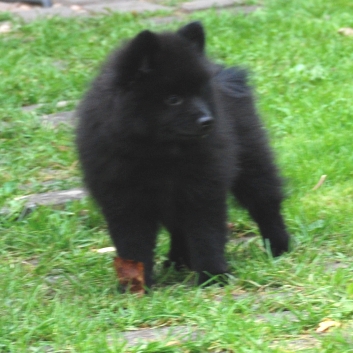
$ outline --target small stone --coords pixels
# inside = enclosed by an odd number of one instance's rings
[[[50,127],[57,127],[61,124],[69,125],[70,126],[74,126],[75,120],[75,111],[68,111],[66,112],[60,112],[48,115],[46,115],[42,117],[41,118],[42,123]]]
[[[16,201],[25,201],[25,208],[32,209],[39,205],[51,206],[54,205],[60,205],[70,201],[79,200],[87,196],[87,191],[81,188],[74,188],[76,189],[67,190],[52,192],[38,194],[34,194],[15,198]]]
[[[118,340],[124,339],[129,347],[136,345],[140,342],[158,342],[162,340],[170,338],[170,342],[183,342],[193,340],[193,341],[197,340],[202,333],[201,331],[196,331],[195,327],[179,326],[175,326],[171,327],[165,327],[146,329],[142,329],[134,331],[123,332],[121,337],[108,337],[108,345],[111,345]]]
[[[22,111],[26,112],[30,112],[38,109],[44,105],[42,104],[35,104],[33,105],[23,106],[22,109]]]
[[[280,312],[273,312],[256,315],[256,321],[259,322],[272,322],[276,320],[284,320],[292,322],[298,322],[300,321],[297,316],[293,313],[289,311],[284,311]]]
[[[231,12],[235,14],[239,14],[240,13],[245,14],[249,14],[254,12],[262,8],[262,7],[258,5],[253,5],[255,6],[236,6],[231,9]]]
[[[183,3],[180,6],[181,10],[188,12],[203,10],[210,8],[216,7],[217,8],[221,8],[235,5],[239,5],[244,1],[238,0],[197,0],[195,1]]]
[[[169,24],[175,22],[182,21],[183,19],[179,17],[175,16],[169,16],[165,17],[159,17],[151,18],[147,21],[145,22],[151,22],[157,25],[162,25]]]
[[[88,195],[88,193],[85,189],[79,188],[73,188],[75,189],[52,192],[35,194],[24,196],[18,197],[13,200],[18,201],[23,201],[23,206],[21,209],[21,214],[18,218],[21,219],[30,213],[34,209],[38,206],[60,206],[68,202],[82,199]],[[9,215],[11,212],[11,208],[5,207],[0,209],[0,215]]]
[[[11,11],[12,11],[16,8],[16,4],[12,4],[4,3],[0,2],[0,12]]]
[[[21,17],[24,21],[29,22],[35,20],[39,18],[48,18],[56,16],[65,17],[73,17],[85,15],[88,13],[84,11],[75,11],[69,8],[70,7],[65,7],[60,7],[40,8],[36,8],[25,11],[24,10],[16,11],[16,14]]]
[[[312,349],[320,347],[321,343],[316,337],[309,335],[302,335],[298,337],[292,339],[275,341],[269,346],[272,348],[276,348],[281,347],[282,350],[284,346],[285,347],[291,352],[298,352],[303,351],[307,352]]]
[[[114,3],[106,2],[99,2],[98,4],[94,4],[85,6],[85,9],[91,12],[104,12],[108,10],[116,12],[130,12],[139,13],[148,11],[171,10],[171,8],[164,6],[150,3],[146,2],[134,1],[125,1],[119,2],[112,2]]]

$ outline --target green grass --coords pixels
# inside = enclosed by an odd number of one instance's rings
[[[353,282],[352,278],[353,236],[353,141],[353,107],[352,103],[353,39],[336,33],[340,27],[353,27],[351,0],[267,0],[263,9],[247,16],[211,11],[194,14],[192,19],[201,19],[207,28],[209,53],[215,60],[230,65],[238,64],[250,68],[257,91],[259,109],[268,128],[286,183],[287,198],[284,211],[290,231],[296,239],[292,253],[274,261],[265,254],[258,238],[239,244],[234,233],[226,250],[233,276],[228,287],[200,289],[193,286],[193,273],[169,273],[160,269],[168,248],[168,236],[161,232],[156,253],[157,286],[152,293],[142,298],[116,293],[116,280],[112,265],[112,254],[97,254],[91,250],[111,245],[103,218],[90,200],[71,203],[62,209],[40,207],[26,217],[18,218],[21,205],[15,198],[30,193],[64,189],[80,185],[72,132],[68,127],[51,129],[40,124],[40,115],[58,111],[57,103],[61,101],[78,101],[106,55],[116,44],[146,27],[160,29],[145,16],[111,14],[105,17],[43,20],[25,25],[8,15],[1,15],[0,20],[11,20],[13,31],[0,37],[0,205],[9,207],[13,213],[0,216],[0,353],[45,352],[148,352],[152,353],[253,352],[353,352]],[[197,339],[184,342],[174,337],[130,347],[115,338],[122,332],[141,328],[179,325],[196,328],[202,333]],[[241,233],[257,231],[245,212],[232,207],[229,216]],[[342,326],[320,335],[314,333],[323,318],[335,319]],[[33,112],[23,112],[21,106],[43,104]],[[312,190],[322,175],[328,175],[325,182],[318,190]],[[178,26],[172,23],[168,28],[174,29]]]

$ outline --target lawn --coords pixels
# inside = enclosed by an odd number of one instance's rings
[[[283,352],[353,352],[353,110],[353,37],[340,34],[338,30],[343,27],[353,27],[353,4],[351,0],[263,0],[264,8],[248,15],[210,10],[183,17],[183,23],[193,19],[201,20],[208,31],[207,51],[217,62],[249,68],[258,99],[258,107],[267,128],[285,181],[286,199],[283,210],[290,231],[294,239],[292,252],[274,260],[265,253],[259,237],[247,236],[258,232],[251,219],[230,200],[230,221],[236,225],[226,250],[232,275],[229,285],[222,288],[215,286],[203,289],[195,287],[193,273],[166,272],[161,265],[168,251],[168,235],[162,230],[156,251],[156,286],[152,292],[142,298],[116,292],[116,278],[112,265],[113,253],[96,253],[95,249],[111,246],[105,223],[98,209],[89,198],[69,203],[62,207],[38,207],[26,216],[21,211],[24,204],[15,198],[35,193],[68,189],[81,186],[80,172],[73,142],[73,130],[71,126],[50,127],[41,122],[42,115],[73,109],[108,52],[125,38],[130,37],[147,27],[154,30],[177,28],[180,24],[156,25],[150,15],[109,15],[90,18],[40,20],[25,24],[7,14],[0,14],[0,21],[11,22],[11,32],[0,34],[0,208],[8,208],[0,216],[0,353],[55,352],[201,353],[206,352],[250,353]],[[157,340],[127,345],[121,338],[124,332],[163,327],[189,329],[195,333],[188,340],[172,333]],[[333,321],[326,332],[317,333],[320,323]],[[31,105],[39,105],[33,110],[22,109]]]

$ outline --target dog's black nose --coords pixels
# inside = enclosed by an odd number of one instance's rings
[[[212,127],[214,122],[214,118],[211,116],[206,115],[208,116],[203,116],[197,119],[197,122],[198,124],[204,132],[205,132],[209,131]]]

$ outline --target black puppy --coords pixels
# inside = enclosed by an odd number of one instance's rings
[[[100,206],[108,224],[111,237],[121,259],[143,264],[146,286],[152,285],[153,253],[158,229],[162,224],[171,234],[170,263],[175,263],[177,267],[185,265],[199,273],[199,283],[205,282],[210,276],[225,273],[227,269],[224,252],[227,235],[227,196],[230,190],[258,224],[263,238],[268,240],[273,254],[277,256],[288,250],[289,238],[280,211],[282,198],[281,183],[263,127],[255,110],[252,93],[246,82],[246,72],[236,68],[222,68],[209,61],[204,55],[205,35],[201,23],[193,22],[175,32],[158,34],[145,30],[112,54],[80,104],[77,145],[87,187]]]

